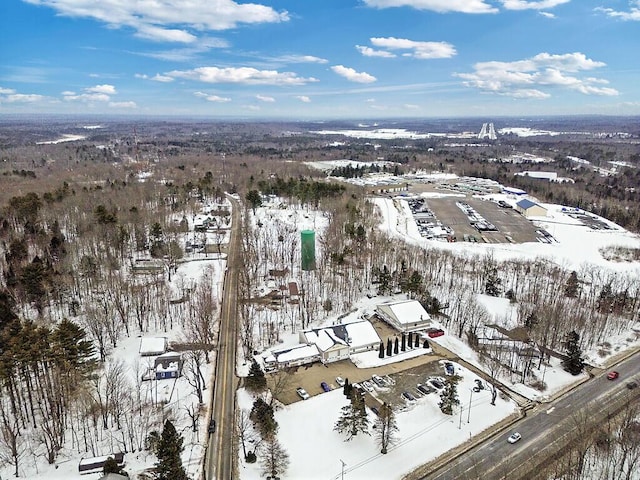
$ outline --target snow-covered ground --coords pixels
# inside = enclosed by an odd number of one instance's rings
[[[435,393],[419,398],[414,402],[407,402],[401,411],[396,412],[397,427],[396,444],[388,449],[387,455],[382,455],[374,434],[375,414],[367,408],[371,436],[361,434],[348,442],[333,429],[342,409],[349,402],[340,388],[278,409],[274,416],[279,425],[278,434],[279,441],[290,457],[290,465],[283,479],[328,480],[341,478],[342,469],[341,461],[345,463],[344,474],[347,479],[396,479],[462,443],[498,422],[517,412],[517,406],[513,401],[498,396],[495,407],[491,405],[491,392],[487,389],[473,393],[474,380],[478,377],[460,365],[456,365],[456,373],[462,377],[458,387],[461,404],[451,416],[443,414],[438,407],[439,395]],[[260,464],[247,464],[240,458],[240,475],[243,480],[261,479]],[[244,389],[238,392],[238,407],[249,412],[254,399]]]

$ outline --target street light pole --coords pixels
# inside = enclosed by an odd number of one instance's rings
[[[344,480],[344,468],[346,465],[346,463],[340,459],[342,469],[341,470],[341,479]]]
[[[468,416],[467,423],[470,423],[470,412],[472,399],[473,389],[470,389],[470,397],[468,411]]]

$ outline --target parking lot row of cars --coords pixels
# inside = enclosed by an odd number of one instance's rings
[[[371,393],[374,393],[374,385],[379,388],[384,389],[396,383],[388,376],[382,377],[374,374],[371,379],[371,381],[365,380],[359,383],[352,383],[352,387],[357,389],[361,388]],[[296,392],[301,399],[305,400],[311,397],[303,387],[297,387]],[[333,386],[324,381],[321,381],[320,386],[324,392],[328,392],[332,390]],[[344,378],[339,376],[335,378],[335,382],[339,387],[343,387],[346,382]]]

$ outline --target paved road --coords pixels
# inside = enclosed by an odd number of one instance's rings
[[[237,383],[235,375],[235,368],[237,329],[236,325],[237,315],[238,271],[241,266],[240,245],[240,207],[237,201],[233,200],[231,239],[229,245],[220,318],[215,373],[215,380],[212,417],[216,422],[216,432],[209,437],[204,471],[206,480],[234,478],[235,457],[233,449],[235,443],[230,440],[235,437],[234,415],[235,395]]]
[[[540,467],[552,455],[573,439],[579,437],[586,421],[597,422],[614,413],[633,398],[640,398],[640,387],[630,391],[625,384],[632,378],[640,381],[640,354],[636,354],[614,367],[620,374],[620,378],[614,381],[606,380],[606,373],[586,382],[558,400],[538,407],[508,430],[495,436],[449,463],[436,472],[422,477],[423,480],[481,479],[486,480],[507,478],[511,480],[525,479]],[[510,444],[505,440],[514,430],[522,434],[522,440],[515,444]]]

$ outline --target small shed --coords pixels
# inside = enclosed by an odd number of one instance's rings
[[[154,360],[155,374],[155,378],[158,380],[170,378],[176,378],[181,376],[181,372],[183,365],[183,360],[181,354],[178,352],[167,352],[161,355],[160,355]]]
[[[155,356],[163,354],[167,351],[167,337],[142,337],[140,340],[140,345],[139,352],[141,356]]]
[[[515,209],[524,216],[528,218],[531,217],[543,217],[547,215],[547,209],[532,201],[528,199],[523,199],[516,203]]]
[[[119,467],[124,467],[124,453],[119,452],[103,456],[97,457],[82,458],[79,463],[78,470],[80,474],[100,473],[103,469],[104,465],[108,458],[113,458],[117,463]]]

